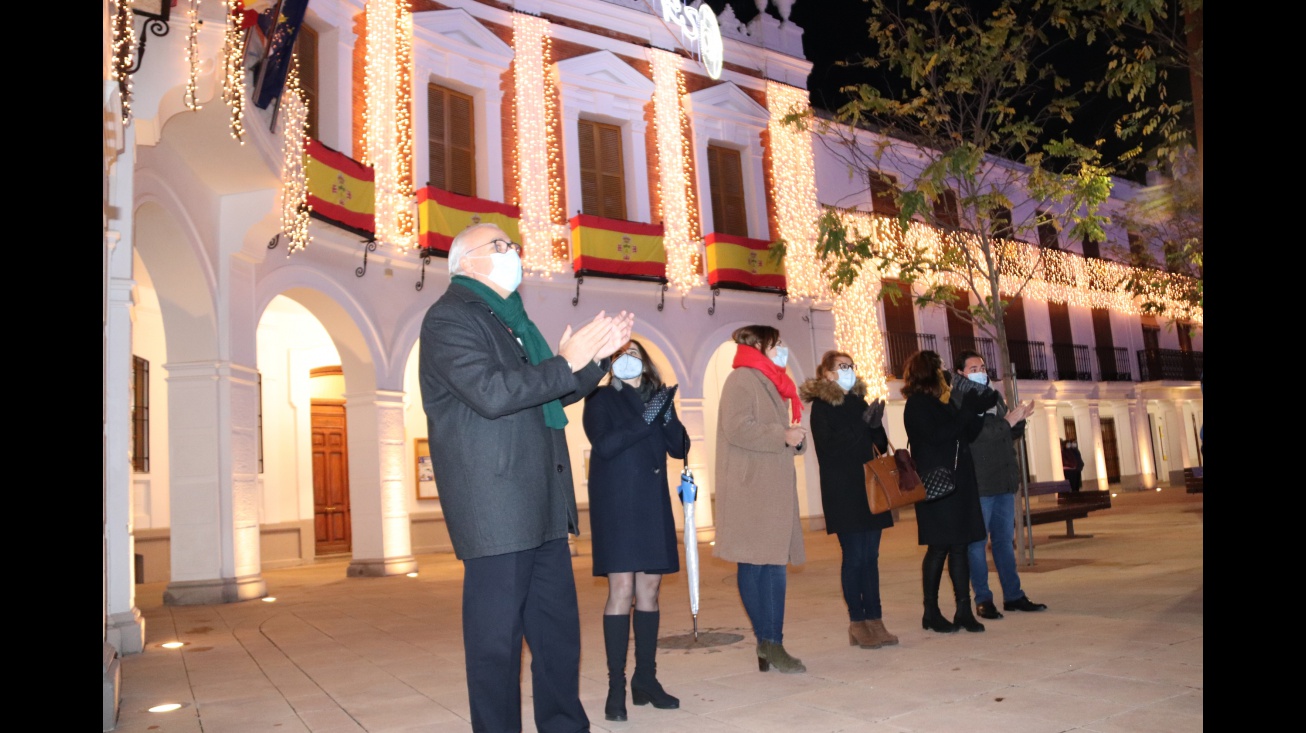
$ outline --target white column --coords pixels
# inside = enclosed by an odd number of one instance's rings
[[[1039,404],[1043,413],[1040,432],[1041,445],[1031,445],[1031,450],[1034,454],[1034,472],[1037,481],[1065,480],[1060,449],[1057,409],[1056,400],[1041,400]],[[1027,424],[1033,424],[1035,420],[1032,415]]]
[[[114,646],[120,655],[134,654],[144,650],[145,623],[135,603],[134,547],[131,492],[131,454],[132,314],[131,248],[119,241],[116,232],[110,232],[109,279],[105,320],[105,427],[105,549],[106,641]]]
[[[1170,456],[1168,482],[1173,486],[1184,486],[1183,469],[1190,465],[1189,442],[1186,437],[1189,427],[1186,423],[1182,406],[1184,400],[1171,400],[1163,403],[1163,412],[1166,423],[1166,433],[1167,449]],[[1197,463],[1193,459],[1192,466]]]
[[[258,506],[255,476],[256,456],[257,374],[254,369],[221,361],[164,364],[168,373],[170,441],[171,581],[164,595],[165,604],[182,605],[226,603],[264,597],[267,587],[260,574]]]
[[[404,480],[405,457],[404,396],[402,391],[378,390],[370,393],[349,393],[345,394],[348,425],[350,514],[353,558],[347,570],[349,577],[401,575],[417,570],[417,563],[412,554],[410,519]]]
[[[1100,417],[1100,404],[1098,400],[1091,399],[1073,402],[1072,409],[1076,427],[1077,441],[1081,454],[1085,459],[1085,469],[1082,476],[1088,490],[1104,490],[1108,489]],[[1090,481],[1097,485],[1091,488],[1086,485]]]
[[[1149,490],[1155,488],[1157,482],[1156,469],[1156,459],[1152,449],[1151,429],[1148,421],[1147,402],[1145,398],[1139,398],[1129,404],[1128,409],[1134,436],[1133,446],[1138,466],[1137,485],[1133,487]]]

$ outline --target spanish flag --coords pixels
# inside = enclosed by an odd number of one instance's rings
[[[664,226],[579,214],[570,220],[573,254],[573,267],[576,275],[592,275],[666,281],[666,260],[663,239]]]
[[[374,233],[374,170],[315,140],[309,140],[305,172],[308,191],[307,202],[312,208],[312,216],[365,235]]]
[[[769,252],[770,244],[765,241],[713,232],[707,235],[705,239],[709,284],[713,287],[762,290],[778,292],[786,292],[786,282],[782,263],[772,260]]]
[[[422,249],[434,249],[439,256],[447,256],[453,237],[467,227],[475,224],[490,223],[497,224],[512,241],[520,242],[519,222],[520,212],[517,206],[452,193],[432,186],[417,190],[418,212],[418,239]]]

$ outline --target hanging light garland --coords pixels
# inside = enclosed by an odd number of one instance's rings
[[[874,271],[863,271],[853,283],[834,296],[835,340],[838,347],[852,356],[854,363],[862,365],[857,374],[866,382],[868,389],[867,400],[887,399],[888,391],[885,369],[880,366],[885,364],[885,351],[882,332],[879,327],[877,304],[883,283]]]
[[[395,246],[402,252],[417,246],[416,201],[412,180],[412,130],[408,90],[411,77],[412,41],[412,17],[405,0],[366,0],[366,53],[363,163],[373,168],[375,179],[375,237],[377,241]]]
[[[282,132],[282,164],[281,173],[282,189],[280,222],[282,231],[289,238],[287,256],[306,247],[310,243],[309,226],[311,207],[307,202],[308,192],[305,169],[308,139],[305,131],[308,117],[308,109],[301,89],[299,56],[295,54],[292,58],[291,66],[280,102],[283,123]]]
[[[696,220],[688,160],[689,142],[685,133],[686,121],[681,102],[686,91],[680,55],[657,49],[648,49],[656,89],[653,96],[658,155],[658,187],[664,233],[667,279],[682,297],[700,283],[699,268],[699,249],[702,244],[691,235],[691,223]]]
[[[523,267],[529,271],[545,274],[562,272],[566,269],[565,244],[569,236],[564,214],[561,203],[560,149],[555,130],[556,108],[553,83],[548,67],[552,56],[550,24],[546,19],[514,12],[513,19],[515,131],[516,149],[515,170],[519,188],[520,217],[519,228],[523,241]]]
[[[807,129],[784,123],[784,116],[809,109],[809,100],[806,90],[767,80],[767,105],[770,116],[768,127],[771,147],[772,192],[779,236],[786,244],[785,261],[786,287],[791,298],[809,297],[819,301],[831,300],[823,263],[816,255],[818,210],[811,132]]]
[[[242,146],[244,142],[244,119],[246,88],[246,74],[244,66],[245,48],[245,34],[242,28],[242,20],[244,5],[242,0],[226,0],[225,26],[223,50],[224,71],[222,81],[222,99],[229,109],[230,133]]]
[[[1204,322],[1202,309],[1193,305],[1183,296],[1196,286],[1190,277],[1137,267],[1104,259],[1084,257],[1071,252],[1047,249],[1016,240],[1002,240],[994,243],[993,252],[998,263],[999,291],[1006,296],[1019,291],[1023,297],[1038,301],[1064,303],[1088,308],[1109,309],[1127,315],[1141,315],[1141,300],[1120,285],[1127,280],[1139,278],[1158,284],[1160,292],[1156,299],[1167,311],[1198,324]],[[984,262],[984,256],[979,236],[968,232],[952,232],[944,236],[941,230],[924,223],[912,222],[906,232],[900,232],[898,219],[867,212],[842,210],[838,212],[842,223],[853,236],[870,238],[875,256],[893,256],[922,249],[925,258],[936,261],[942,259],[946,247],[966,247],[970,262]],[[924,274],[917,279],[927,287],[937,284],[945,284],[964,290],[970,287],[963,272],[937,271]],[[898,277],[899,268],[892,265],[883,273],[884,277]]]
[[[127,126],[131,120],[132,87],[130,69],[136,54],[137,42],[133,24],[133,0],[115,0],[112,33],[112,41],[111,78],[118,83],[120,92],[120,103],[122,115],[122,125]]]
[[[193,112],[202,109],[197,97],[199,66],[199,30],[201,23],[199,16],[200,0],[190,0],[187,10],[188,31],[187,42],[188,77],[184,97],[184,105]]]

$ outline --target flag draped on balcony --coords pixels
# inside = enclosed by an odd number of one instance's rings
[[[770,244],[765,241],[713,232],[708,234],[705,238],[709,285],[714,288],[723,288],[780,292],[786,292],[786,282],[783,264],[771,258],[769,252]]]
[[[374,230],[374,170],[315,140],[309,140],[305,173],[308,192],[306,201],[312,210],[312,216],[363,235],[370,235]]]
[[[666,281],[666,257],[663,239],[664,230],[661,224],[648,224],[580,214],[570,219],[573,256],[573,268],[577,276],[594,275],[632,279]]]
[[[308,0],[275,0],[269,8],[259,15],[257,23],[262,36],[265,40],[263,57],[260,62],[255,79],[254,104],[261,109],[266,109],[269,103],[280,97],[287,75],[295,41],[305,16]]]
[[[498,225],[511,240],[520,243],[521,237],[519,227],[520,211],[518,206],[511,205],[453,193],[431,186],[417,190],[418,212],[418,244],[424,249],[434,249],[439,255],[447,256],[453,237],[467,227],[475,224],[490,223]]]

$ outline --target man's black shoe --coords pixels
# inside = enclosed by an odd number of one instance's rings
[[[985,619],[994,620],[1003,618],[1003,614],[997,610],[995,604],[991,601],[980,602],[976,606],[978,616]]]
[[[1014,611],[1016,610],[1029,612],[1042,611],[1047,609],[1047,605],[1030,601],[1027,596],[1024,596],[1012,602],[1004,601],[1003,605],[1003,609],[1007,611]]]

